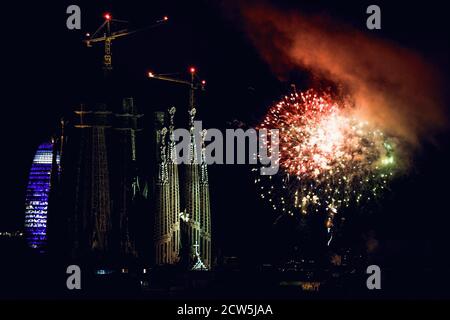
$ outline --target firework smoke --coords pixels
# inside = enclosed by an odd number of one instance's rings
[[[350,94],[361,115],[382,130],[400,138],[412,146],[417,146],[420,140],[428,137],[446,124],[445,117],[440,104],[441,98],[440,94],[441,90],[437,73],[417,54],[392,43],[379,39],[323,16],[308,16],[299,12],[289,13],[259,3],[253,4],[239,5],[245,29],[264,59],[272,66],[274,72],[282,77],[295,68],[300,68],[308,71],[314,75],[341,84]]]

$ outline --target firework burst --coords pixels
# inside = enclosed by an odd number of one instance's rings
[[[368,122],[357,117],[354,109],[351,105],[340,100],[333,99],[331,94],[323,92],[319,93],[311,89],[305,92],[291,94],[269,109],[268,113],[258,129],[279,129],[279,160],[280,172],[275,176],[257,176],[255,182],[259,188],[261,198],[266,199],[276,211],[292,215],[297,213],[306,214],[313,212],[326,214],[326,224],[329,229],[333,224],[333,219],[340,208],[359,205],[380,195],[393,174],[396,162],[394,154],[396,144],[394,139],[387,136]],[[272,146],[267,146],[270,151]]]

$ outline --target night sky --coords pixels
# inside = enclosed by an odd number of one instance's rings
[[[238,120],[248,126],[254,126],[261,120],[270,105],[288,91],[291,82],[295,82],[299,88],[305,88],[307,76],[300,70],[293,70],[291,79],[278,79],[244,33],[235,14],[233,1],[61,1],[55,2],[31,1],[27,2],[11,2],[2,4],[2,80],[3,122],[1,127],[3,140],[2,151],[3,183],[0,216],[0,230],[19,230],[23,223],[26,180],[36,147],[54,132],[61,116],[69,114],[75,105],[81,102],[90,104],[106,100],[117,106],[123,97],[133,96],[150,124],[153,112],[175,105],[180,113],[187,110],[188,92],[176,86],[146,79],[147,70],[158,72],[184,72],[193,64],[209,85],[199,102],[199,116],[206,127],[226,128]],[[448,132],[444,131],[423,145],[415,155],[413,169],[391,186],[391,191],[379,205],[375,218],[370,218],[379,238],[386,246],[386,256],[396,263],[421,263],[448,266],[448,228],[450,224],[448,205],[450,145]],[[366,18],[365,10],[373,1],[272,1],[280,8],[327,14],[364,32],[371,32],[380,37],[416,51],[448,77],[449,60],[448,14],[440,2],[434,1],[418,4],[407,1],[376,1],[382,9],[382,31],[368,31],[365,26]],[[272,250],[276,243],[272,237],[274,214],[266,205],[258,200],[248,168],[243,166],[211,166],[210,174],[214,245],[226,254],[263,260],[264,252]],[[130,28],[146,27],[167,14],[170,18],[170,24],[139,33],[113,43],[113,59],[115,81],[106,95],[102,84],[101,47],[88,48],[81,42],[86,32],[93,32],[102,22],[102,13],[111,12],[113,17],[130,21]],[[66,6],[77,3],[82,9],[82,31],[71,31],[66,28]],[[151,150],[143,150],[144,157],[151,158]],[[178,123],[183,124],[184,119],[180,116]],[[151,130],[145,132],[151,138]]]

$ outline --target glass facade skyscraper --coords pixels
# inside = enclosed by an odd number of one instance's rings
[[[25,214],[25,233],[27,242],[30,247],[43,251],[46,245],[47,237],[47,218],[53,163],[53,143],[47,142],[39,146],[33,160],[29,176],[28,185],[26,191]],[[59,155],[57,155],[55,160],[57,165],[59,165]]]

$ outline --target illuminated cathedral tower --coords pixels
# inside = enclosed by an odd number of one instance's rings
[[[200,163],[198,157],[200,151],[197,144],[199,142],[195,132],[194,121],[196,110],[193,106],[189,111],[190,118],[189,122],[190,140],[189,157],[188,162],[183,165],[184,173],[183,189],[184,209],[184,216],[187,218],[183,220],[183,223],[187,224],[185,228],[183,245],[187,247],[190,259],[190,264],[195,263],[196,253],[196,247],[194,246],[200,245],[200,219],[201,213],[200,190]]]
[[[205,81],[198,82],[195,73],[195,68],[191,68],[191,81],[178,80],[165,77],[157,77],[151,73],[151,77],[172,81],[190,86],[189,117],[189,140],[188,151],[183,147],[183,154],[179,155],[175,149],[174,122],[175,107],[169,110],[169,121],[168,130],[166,124],[165,113],[156,113],[157,174],[156,183],[155,244],[156,264],[159,265],[179,263],[185,267],[196,270],[206,270],[211,268],[211,232],[210,209],[209,186],[204,144],[206,131],[197,132],[195,118],[196,114],[195,101],[195,92],[199,89],[204,90]],[[178,156],[183,157],[183,164],[179,166]],[[181,169],[180,180],[178,173],[179,167]]]
[[[211,229],[209,188],[206,159],[205,158],[204,141],[206,134],[206,130],[200,133],[196,132],[195,123],[195,118],[196,112],[194,96],[195,92],[195,88],[191,88],[190,105],[189,116],[190,146],[188,163],[184,165],[185,178],[183,184],[183,188],[185,209],[183,221],[186,239],[182,242],[188,246],[190,259],[194,269],[211,269]]]
[[[39,146],[35,155],[31,168],[26,192],[25,215],[25,232],[28,245],[43,252],[47,244],[47,218],[49,202],[49,198],[51,189],[52,176],[55,172],[59,173],[58,167],[60,164],[60,158],[54,146],[53,142],[46,142]]]
[[[200,255],[204,265],[208,269],[212,268],[211,267],[211,219],[210,204],[209,185],[207,167],[205,151],[205,144],[206,130],[203,130],[202,135],[202,154],[200,170],[200,202],[201,206],[200,221],[200,239],[199,243],[200,247]]]
[[[176,109],[173,106],[169,111],[169,131],[165,125],[165,113],[160,112],[156,114],[156,140],[158,159],[156,185],[156,203],[155,226],[155,260],[157,265],[174,264],[179,261],[180,239],[180,202],[179,185],[178,166],[176,163],[176,159],[174,135],[174,118]]]

